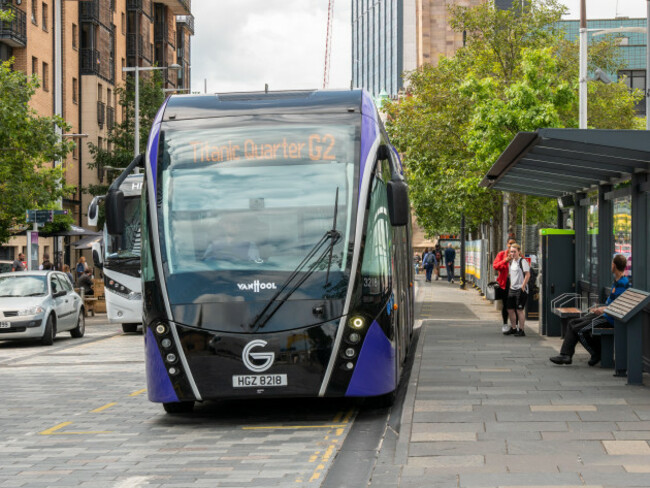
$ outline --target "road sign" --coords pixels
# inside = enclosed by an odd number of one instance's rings
[[[67,215],[68,210],[26,210],[26,222],[41,223],[52,222],[54,215]]]

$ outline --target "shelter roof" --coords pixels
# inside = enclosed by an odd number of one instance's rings
[[[501,191],[555,198],[568,194],[585,191],[597,185],[621,180],[636,172],[650,171],[650,131],[623,130],[565,129],[542,128],[532,132],[519,132],[481,181],[480,186],[496,189]]]

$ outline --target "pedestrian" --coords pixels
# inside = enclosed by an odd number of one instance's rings
[[[66,264],[64,264],[62,268],[62,271],[65,273],[69,280],[72,285],[74,286],[74,279],[72,274],[70,271],[70,266]]]
[[[591,355],[588,362],[589,366],[594,366],[601,360],[601,346],[600,341],[592,335],[592,327],[601,328],[614,328],[613,318],[604,312],[608,305],[624,292],[630,285],[629,279],[624,275],[627,264],[627,258],[621,254],[616,254],[613,259],[611,266],[611,271],[614,275],[614,282],[606,302],[605,306],[593,307],[587,315],[569,321],[559,356],[551,357],[550,361],[556,364],[571,364],[578,340]]]
[[[25,266],[23,263],[25,259],[25,257],[23,253],[19,253],[17,259],[13,261],[12,266],[12,272],[23,271],[25,270]]]
[[[85,296],[90,296],[94,295],[94,283],[92,277],[92,270],[89,268],[78,278],[77,283],[78,288],[82,289]]]
[[[507,304],[508,313],[510,321],[510,330],[505,334],[521,337],[526,335],[524,331],[525,319],[525,308],[528,292],[528,282],[530,278],[530,266],[527,260],[521,256],[521,250],[519,244],[512,244],[509,250],[510,258],[509,270],[510,288],[508,293]]]
[[[447,279],[449,283],[454,284],[454,269],[455,255],[456,253],[451,243],[450,242],[444,252],[445,261],[447,273]]]
[[[76,271],[77,280],[83,275],[88,268],[85,257],[81,256],[78,261],[76,265],[75,271]]]
[[[53,265],[50,260],[49,255],[48,253],[44,253],[43,256],[43,261],[41,265],[39,266],[39,270],[48,270],[53,269]]]
[[[419,274],[419,271],[421,259],[418,253],[415,253],[414,258],[414,263],[415,273],[416,275]]]
[[[433,251],[429,251],[426,247],[423,256],[423,266],[425,270],[425,282],[431,282],[432,272],[435,266],[436,262],[435,255]]]
[[[509,334],[510,327],[508,324],[508,318],[507,299],[510,286],[509,275],[509,267],[511,260],[509,249],[511,245],[516,243],[515,239],[511,238],[508,239],[506,249],[499,252],[493,262],[493,268],[498,272],[497,281],[499,285],[499,295],[497,298],[502,301],[502,308],[501,310],[503,325],[502,333]]]
[[[436,258],[436,262],[434,266],[434,270],[435,278],[436,281],[440,279],[440,268],[442,263],[442,259],[443,257],[441,248],[439,243],[436,243],[435,247],[434,248],[434,253]]]

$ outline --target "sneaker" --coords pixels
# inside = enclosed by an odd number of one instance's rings
[[[510,327],[508,331],[502,333],[505,335],[513,335],[517,333],[517,329],[515,329]]]
[[[568,365],[572,364],[572,357],[568,355],[561,354],[559,355],[548,359],[555,364],[564,365]]]
[[[505,323],[502,327],[502,333],[504,333],[504,334],[510,330],[510,326],[506,324]]]
[[[526,336],[526,335],[523,329],[519,329],[513,334],[517,337],[522,337]]]
[[[454,280],[453,278],[451,281],[451,282],[453,285],[455,281]]]

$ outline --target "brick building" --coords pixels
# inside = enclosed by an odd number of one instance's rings
[[[190,0],[0,0],[0,8],[14,12],[13,22],[0,22],[0,61],[15,58],[14,69],[39,76],[41,85],[30,102],[33,108],[44,117],[59,113],[71,126],[70,134],[87,134],[87,138],[76,139],[77,147],[64,162],[66,183],[78,187],[74,197],[63,201],[63,208],[67,209],[79,226],[86,226],[85,213],[91,197],[81,189],[98,183],[102,175],[86,166],[92,159],[88,146],[89,141],[108,150],[109,130],[124,117],[118,104],[115,89],[125,83],[127,74],[121,68],[136,66],[142,67],[180,65],[180,70],[165,70],[165,88],[182,90],[190,88],[190,67],[191,37],[195,31]],[[16,237],[0,249],[0,259],[11,259],[26,248],[25,237]],[[52,239],[40,242],[41,254],[52,250]],[[64,261],[75,261],[68,256]]]

